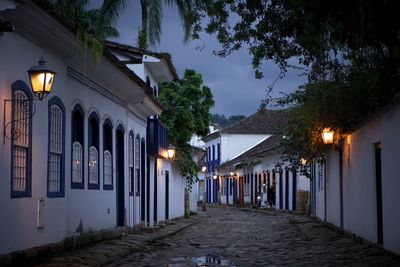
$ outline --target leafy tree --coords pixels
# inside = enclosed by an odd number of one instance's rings
[[[278,100],[280,104],[296,108],[295,116],[291,122],[285,148],[287,156],[294,160],[304,155],[315,158],[321,155],[321,145],[320,130],[324,127],[328,126],[342,132],[352,131],[363,121],[377,113],[381,108],[393,102],[400,93],[400,47],[398,15],[400,11],[400,2],[395,0],[380,1],[368,0],[345,1],[341,0],[333,2],[316,0],[257,0],[251,1],[205,0],[196,2],[196,24],[194,28],[194,37],[198,38],[201,31],[216,35],[222,50],[215,52],[221,56],[226,56],[244,46],[248,47],[256,77],[262,78],[261,66],[264,61],[270,60],[278,64],[283,75],[290,67],[302,68],[308,76],[308,82],[292,93]],[[297,59],[297,66],[290,66],[289,60]]]
[[[161,120],[167,127],[169,131],[168,136],[170,141],[176,148],[176,159],[182,176],[186,178],[188,188],[191,188],[192,184],[198,180],[197,174],[198,170],[197,164],[192,160],[192,150],[189,142],[193,134],[200,136],[204,136],[208,134],[208,127],[211,117],[209,110],[214,104],[213,97],[210,88],[204,86],[202,76],[194,70],[186,70],[183,79],[167,83],[162,84],[159,99],[166,109],[161,115]]]

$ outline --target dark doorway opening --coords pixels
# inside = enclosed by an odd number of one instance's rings
[[[168,220],[169,218],[169,171],[166,171],[165,174],[165,219]]]
[[[383,227],[382,196],[382,176],[381,155],[381,143],[379,142],[374,144],[375,152],[375,161],[376,183],[376,196],[377,218],[377,243],[379,244],[383,244]]]
[[[125,189],[124,188],[124,137],[124,131],[122,127],[118,127],[116,133],[116,186],[117,208],[117,226],[125,226],[125,220],[124,193]]]
[[[140,172],[141,178],[140,176],[141,182],[140,184],[141,188],[141,196],[140,194],[141,200],[141,221],[144,222],[145,220],[145,194],[146,196],[145,189],[145,163],[146,159],[145,152],[145,144],[144,139],[142,139],[141,143],[140,154],[141,152],[140,159],[141,159],[140,166]]]

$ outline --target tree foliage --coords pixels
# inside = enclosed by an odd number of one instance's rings
[[[216,35],[222,50],[215,52],[221,56],[226,56],[244,46],[248,48],[257,77],[262,78],[261,66],[264,61],[270,60],[278,64],[283,74],[291,67],[302,68],[308,76],[308,81],[293,93],[278,100],[280,104],[296,108],[296,114],[290,124],[288,136],[285,146],[286,156],[295,161],[302,156],[313,158],[322,155],[320,131],[323,127],[331,127],[343,133],[354,130],[358,125],[378,112],[381,107],[390,105],[400,92],[400,29],[398,21],[398,15],[400,11],[400,2],[395,0],[380,1],[368,0],[345,1],[341,0],[333,2],[316,0],[257,0],[251,1],[205,0],[196,2],[196,22],[194,38],[198,38],[201,31]],[[296,59],[296,67],[288,64]]]
[[[204,136],[208,134],[208,127],[211,117],[209,110],[214,104],[213,97],[210,88],[204,86],[202,76],[194,70],[186,70],[183,79],[167,83],[163,83],[160,88],[160,94],[159,98],[165,109],[161,116],[161,121],[168,127],[168,136],[170,141],[176,148],[176,159],[182,176],[186,177],[188,187],[191,188],[191,186],[198,178],[197,174],[198,170],[198,165],[192,160],[192,151],[191,147],[188,143],[193,135]]]

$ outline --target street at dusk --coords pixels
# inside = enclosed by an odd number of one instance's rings
[[[400,266],[400,230],[398,153],[400,149],[400,1],[340,0],[333,2],[318,0],[277,1],[267,0],[0,0],[0,266],[164,266],[168,267],[201,266]]]
[[[43,267],[68,266],[166,266],[172,267],[197,266],[277,266],[285,265],[292,266],[399,266],[400,258],[385,252],[373,244],[360,241],[334,231],[307,217],[270,210],[258,210],[230,208],[211,206],[206,211],[187,219],[182,219],[173,222],[152,233],[144,233],[129,235],[117,240],[98,243],[48,260],[38,265]]]

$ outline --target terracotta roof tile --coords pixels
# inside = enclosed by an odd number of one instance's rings
[[[267,110],[264,112],[258,112],[234,124],[220,130],[221,133],[256,133],[279,134],[283,134],[289,118],[291,113],[291,110]]]

